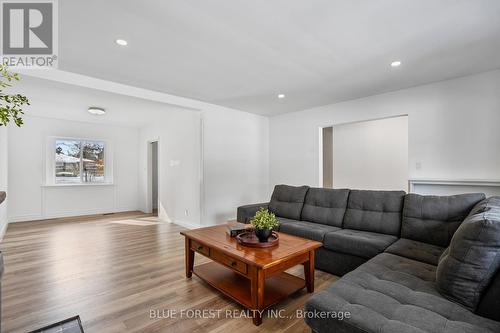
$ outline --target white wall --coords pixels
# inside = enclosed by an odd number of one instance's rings
[[[498,148],[500,141],[500,132],[497,127],[500,122],[500,72],[498,70],[467,77],[420,86],[388,93],[278,116],[270,118],[270,186],[281,183],[319,186],[319,132],[318,127],[328,126],[345,123],[407,114],[409,125],[409,178],[484,179],[500,179],[500,156]]]
[[[358,188],[376,190],[408,190],[408,121],[406,116],[402,116],[337,125],[333,127],[333,184],[335,188]]]
[[[270,197],[268,190],[268,118],[248,113],[221,108],[208,110],[203,113],[203,173],[204,187],[203,196],[204,208],[203,215],[204,219],[202,224],[207,225],[226,222],[227,220],[236,218],[236,208],[241,205],[251,203],[268,201]]]
[[[138,209],[138,148],[139,132],[137,128],[98,124],[38,117],[26,116],[24,125],[20,128],[9,126],[9,158],[8,162],[9,168],[8,178],[9,186],[9,218],[11,222],[59,217],[136,210]],[[113,184],[109,186],[45,186],[45,179],[46,153],[53,157],[53,151],[48,151],[47,140],[50,136],[68,137],[103,140],[107,141],[106,152],[111,158],[112,164],[106,167],[113,167]]]
[[[7,198],[0,206],[0,240],[2,239],[7,227],[8,219],[8,214],[7,207],[10,194],[8,191],[8,178],[7,180],[8,172],[8,152],[7,154],[8,146],[8,142],[7,140],[8,132],[6,128],[2,126],[0,129],[0,191],[4,191],[7,192]]]
[[[267,118],[216,106],[204,106],[202,112],[119,96],[79,87],[66,88],[64,84],[52,84],[47,90],[42,79],[33,80],[25,93],[32,99],[31,111],[23,128],[9,128],[9,218],[14,221],[66,215],[146,208],[147,188],[147,142],[159,139],[160,217],[189,226],[208,225],[235,218],[237,205],[268,200],[273,185],[277,183],[319,185],[319,127],[408,114],[409,128],[409,178],[500,179],[500,155],[498,151],[500,133],[493,124],[500,124],[500,70],[481,74],[278,116]],[[43,188],[44,146],[47,136],[93,137],[113,141],[115,186],[111,187],[90,187],[83,189]],[[54,118],[79,116],[96,97],[100,103],[113,102],[110,114],[112,122],[106,124],[106,118],[99,118],[99,124],[44,118],[46,111]],[[135,123],[137,110],[141,110],[139,120],[142,128],[128,127],[121,122]],[[120,114],[120,108],[132,105],[124,116]],[[64,98],[61,105],[58,100],[69,92],[72,98]],[[82,95],[83,103],[77,98]]]
[[[184,109],[165,111],[163,117],[156,120],[154,124],[145,127],[140,130],[140,188],[141,208],[146,211],[149,192],[147,185],[147,148],[150,141],[159,140],[159,215],[163,220],[170,221],[189,227],[196,227],[221,223],[236,217],[236,208],[240,205],[269,199],[268,186],[268,118],[238,111],[214,107],[200,112],[190,112]]]
[[[178,223],[189,227],[200,225],[201,161],[200,113],[182,109],[172,110],[164,110],[164,114],[155,119],[154,123],[140,129],[139,150],[139,197],[141,210],[147,211],[147,199],[151,197],[151,192],[148,186],[148,148],[150,142],[158,140],[158,160],[159,200],[158,215],[163,220]]]
[[[197,106],[201,111],[165,103],[147,94],[140,98],[104,91],[113,83],[101,81],[101,85],[80,86],[52,80],[24,76],[15,88],[30,98],[31,106],[26,110],[26,125],[19,129],[11,128],[12,138],[9,142],[10,167],[15,170],[8,175],[11,186],[10,221],[19,221],[61,216],[135,209],[147,210],[151,192],[148,188],[148,142],[159,139],[159,212],[160,218],[190,227],[219,223],[236,217],[236,209],[238,205],[269,199],[268,186],[268,118],[197,101],[177,98],[173,100]],[[114,186],[64,187],[43,187],[44,153],[48,136],[80,137],[102,139],[113,142]],[[91,105],[103,106],[109,112],[103,117],[90,116],[85,110]],[[126,149],[122,149],[118,142],[126,142]],[[127,91],[135,92],[133,87],[128,87]],[[102,90],[93,89],[89,87],[99,86]],[[168,95],[167,102],[173,99]]]

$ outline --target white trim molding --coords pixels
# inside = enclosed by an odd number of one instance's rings
[[[453,195],[467,193],[484,193],[487,197],[494,196],[500,196],[500,180],[494,179],[431,179],[416,178],[409,180],[409,192],[425,195]]]
[[[413,194],[416,185],[427,185],[450,186],[461,186],[484,187],[500,187],[500,180],[488,179],[436,179],[414,178],[409,180],[409,192]]]
[[[182,227],[189,229],[196,229],[202,227],[201,225],[194,223],[186,221],[178,220],[175,221],[170,223],[172,223]]]
[[[94,183],[50,183],[42,184],[41,187],[82,187],[101,186],[114,186],[114,183],[101,182],[101,183],[96,182]]]
[[[47,214],[33,214],[13,216],[9,217],[9,223],[17,223],[38,221],[42,222],[46,220],[61,218],[82,216],[95,215],[99,215],[119,213],[125,212],[140,211],[136,206],[131,206],[129,207],[122,207],[111,209],[98,209],[80,210],[58,211],[53,213]]]

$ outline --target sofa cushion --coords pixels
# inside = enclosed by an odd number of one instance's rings
[[[475,313],[481,316],[495,320],[500,322],[500,270],[498,270],[495,276],[485,292],[484,293],[478,305]]]
[[[417,260],[428,264],[437,265],[439,261],[441,255],[445,249],[441,247],[421,242],[411,240],[407,239],[399,239],[385,250],[385,252],[405,257],[411,259]]]
[[[336,231],[341,229],[337,227],[327,225],[311,222],[292,220],[288,219],[278,218],[280,224],[279,228],[279,232],[287,233],[288,234],[309,239],[317,241],[323,242],[325,234],[329,232]]]
[[[310,188],[306,195],[301,216],[301,220],[325,224],[338,227],[342,227],[342,223],[347,206],[347,202],[349,194],[349,189],[334,189]]]
[[[253,204],[241,206],[240,205],[237,209],[237,221],[241,223],[249,223],[252,218],[254,217],[258,210],[263,209],[268,209],[268,203],[260,203],[256,204]]]
[[[371,258],[384,251],[389,246],[397,240],[397,237],[389,235],[363,231],[347,229],[343,229],[338,231],[329,233],[324,237],[324,247],[327,249],[339,252],[366,258]]]
[[[276,185],[273,192],[269,205],[269,210],[277,216],[291,219],[300,220],[301,213],[306,193],[309,187],[307,186],[302,186],[298,187],[285,185]]]
[[[352,271],[358,267],[362,264],[369,260],[369,259],[353,255],[332,251],[321,247],[315,250],[315,268],[329,273],[340,277]]]
[[[471,210],[477,203],[485,198],[484,194],[465,194],[449,196],[424,196],[416,194],[408,194],[405,198],[403,214],[401,237],[444,247],[448,246],[454,233],[460,224],[467,216]]]
[[[448,251],[442,256],[437,269],[437,289],[445,296],[463,305],[472,310],[476,309],[483,293],[489,285],[500,266],[500,197],[491,197],[480,202],[473,208],[471,213],[459,227],[453,237]]]
[[[378,191],[356,190],[351,190],[349,196],[348,203],[348,207],[345,215],[343,227],[346,228],[373,232],[399,236],[401,224],[401,215],[405,191]]]
[[[387,253],[383,253],[365,263],[336,282],[330,287],[310,297],[306,303],[305,309],[309,315],[304,316],[306,323],[316,332],[410,332],[449,333],[466,332],[489,333],[500,332],[500,323],[474,314],[463,307],[441,296],[435,287],[435,266]],[[321,313],[327,313],[349,312],[350,316],[341,320],[331,318],[319,318]]]

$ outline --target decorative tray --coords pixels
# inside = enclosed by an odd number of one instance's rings
[[[242,245],[245,246],[249,247],[262,248],[272,247],[278,245],[279,241],[279,235],[275,232],[273,231],[267,242],[260,242],[256,235],[254,231],[250,231],[248,232],[244,232],[236,236],[237,242]]]

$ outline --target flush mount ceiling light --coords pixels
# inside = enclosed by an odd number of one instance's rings
[[[401,65],[401,61],[394,61],[390,63],[391,67],[396,68],[394,67],[399,67]]]
[[[101,116],[106,114],[106,113],[105,109],[97,107],[89,107],[88,110],[89,113],[93,115],[96,115]]]
[[[126,40],[122,39],[117,39],[116,38],[115,43],[121,46],[127,46],[128,44],[128,42]]]
[[[279,94],[276,96],[280,99],[284,99],[285,98],[285,94]]]

